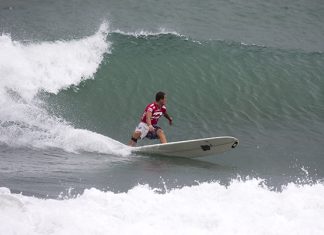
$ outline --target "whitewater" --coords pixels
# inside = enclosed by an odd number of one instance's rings
[[[11,39],[10,35],[4,34],[0,35],[0,75],[1,79],[0,92],[0,142],[13,147],[28,147],[44,149],[49,148],[60,148],[72,152],[85,151],[107,153],[117,153],[127,155],[129,151],[124,145],[108,137],[83,129],[77,129],[63,119],[59,117],[51,115],[47,112],[38,96],[42,92],[57,94],[60,91],[72,86],[76,86],[86,79],[92,79],[100,64],[105,53],[110,53],[109,49],[111,45],[106,39],[109,29],[108,23],[103,23],[96,34],[79,40],[32,43],[22,43]]]
[[[93,188],[85,190],[83,194],[73,198],[56,200],[31,197],[11,193],[9,189],[0,188],[0,216],[1,220],[0,229],[1,234],[148,234],[265,234],[321,234],[324,228],[322,221],[324,213],[324,185],[319,183],[312,185],[301,185],[289,184],[280,192],[273,191],[263,185],[262,180],[253,179],[245,181],[234,180],[226,187],[216,182],[202,183],[195,186],[172,189],[163,194],[157,189],[153,189],[145,185],[139,185],[124,193],[115,193],[108,191],[102,191]]]

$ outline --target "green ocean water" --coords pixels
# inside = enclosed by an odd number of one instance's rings
[[[251,133],[248,137],[253,138],[254,133],[273,138],[266,132],[287,130],[287,136],[295,137],[296,133],[310,132],[310,136],[319,137],[323,118],[324,86],[322,76],[324,72],[323,53],[307,53],[294,50],[285,50],[218,41],[193,41],[185,37],[169,34],[162,34],[151,36],[129,36],[112,32],[107,39],[113,44],[111,53],[105,55],[100,67],[94,77],[55,95],[50,95],[48,101],[54,113],[59,114],[79,127],[85,127],[123,142],[127,142],[129,135],[125,134],[131,131],[138,121],[146,104],[153,100],[156,92],[162,90],[168,92],[168,109],[175,120],[175,127],[171,128],[166,125],[171,140],[229,134],[234,135],[242,129]]]
[[[30,195],[55,197],[61,192],[74,188],[77,194],[85,188],[95,187],[115,191],[126,191],[138,184],[148,184],[153,186],[174,188],[201,182],[220,181],[225,184],[238,177],[259,177],[276,188],[291,182],[314,183],[323,179],[324,171],[323,149],[324,123],[324,68],[323,19],[324,9],[321,1],[272,1],[268,2],[252,1],[165,1],[161,2],[143,1],[74,1],[49,2],[35,1],[24,2],[20,1],[2,2],[0,6],[1,46],[1,64],[0,141],[2,161],[0,185]],[[199,160],[173,160],[130,155],[122,158],[114,142],[127,143],[146,105],[154,100],[154,95],[160,89],[168,94],[167,108],[174,120],[174,126],[169,126],[166,120],[160,120],[159,124],[165,131],[169,141],[228,135],[237,137],[241,142],[237,149],[218,156],[212,156]],[[143,139],[139,145],[153,143]]]
[[[172,34],[163,34],[143,36],[136,36],[112,33],[106,38],[112,43],[111,53],[107,53],[93,79],[86,80],[79,85],[60,92],[56,95],[48,95],[46,102],[50,111],[70,122],[76,127],[93,131],[112,138],[126,144],[147,103],[153,101],[155,92],[163,89],[168,95],[168,110],[174,119],[174,124],[171,128],[165,119],[160,120],[160,124],[165,130],[169,141],[174,141],[215,136],[230,135],[239,138],[240,144],[238,148],[221,156],[204,158],[226,167],[238,167],[238,170],[219,170],[216,179],[227,179],[237,174],[264,177],[268,179],[270,184],[275,185],[303,178],[304,172],[299,169],[305,167],[309,179],[320,179],[323,174],[323,147],[322,147],[324,86],[322,76],[324,72],[324,58],[322,53],[307,53],[302,51],[277,49],[216,40],[196,41],[186,37]],[[138,145],[151,144],[151,141],[143,140]]]
[[[0,8],[0,234],[253,234],[323,234],[324,154],[324,4],[322,0],[204,0],[185,0],[1,0]],[[156,92],[161,90],[167,92],[167,108],[174,121],[171,127],[163,116],[158,124],[165,130],[168,141],[174,141],[216,136],[234,136],[241,142],[236,148],[222,154],[193,159],[135,155],[127,144],[147,104],[153,101]],[[157,141],[141,140],[138,145],[158,143]]]

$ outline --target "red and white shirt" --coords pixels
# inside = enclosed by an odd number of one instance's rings
[[[154,103],[149,104],[145,109],[143,114],[141,118],[141,122],[147,123],[146,122],[146,116],[147,112],[152,112],[151,123],[152,125],[156,125],[160,117],[166,113],[166,106],[164,105],[160,108],[156,102],[152,102]]]

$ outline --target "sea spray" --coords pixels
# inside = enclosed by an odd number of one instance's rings
[[[90,151],[108,153],[114,152],[114,149],[121,148],[122,144],[109,138],[87,130],[76,129],[71,125],[61,118],[49,114],[42,106],[41,101],[36,97],[40,91],[57,94],[60,90],[65,89],[73,85],[77,85],[82,81],[86,79],[92,78],[99,67],[105,53],[110,53],[111,44],[107,39],[109,28],[107,23],[103,23],[96,34],[84,38],[67,41],[41,42],[29,43],[25,44],[11,39],[10,35],[4,34],[0,35],[0,75],[1,79],[0,88],[0,142],[13,147],[58,148],[73,152],[80,151]]]

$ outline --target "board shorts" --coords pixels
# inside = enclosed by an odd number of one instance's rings
[[[135,131],[137,132],[141,132],[141,134],[140,138],[142,139],[146,137],[146,138],[151,139],[158,139],[157,132],[160,128],[161,129],[159,126],[155,125],[153,125],[154,129],[155,130],[150,132],[149,129],[148,125],[146,123],[140,122],[136,128]]]

